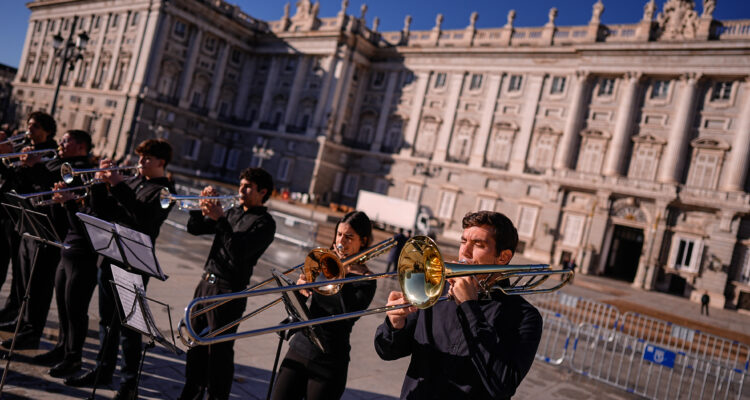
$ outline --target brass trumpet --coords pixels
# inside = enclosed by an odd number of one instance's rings
[[[84,190],[84,194],[76,194],[72,199],[77,200],[85,198],[89,194],[89,190],[92,184],[87,184],[79,186],[63,188],[49,191],[17,195],[24,199],[29,200],[32,205],[36,207],[47,206],[52,205],[56,203],[56,201],[50,197],[58,193],[71,192]],[[51,198],[44,198],[48,196]]]
[[[407,241],[399,256],[398,271],[283,287],[249,290],[241,292],[193,299],[185,309],[185,316],[179,328],[181,340],[188,346],[207,345],[270,333],[294,329],[395,310],[413,306],[424,309],[432,306],[439,301],[450,299],[443,295],[446,278],[484,274],[490,274],[490,279],[485,279],[481,286],[485,293],[498,290],[510,295],[547,293],[559,289],[569,282],[573,275],[573,270],[552,270],[546,264],[528,265],[475,265],[444,262],[437,246],[433,240],[425,236],[415,236]],[[409,303],[400,305],[384,306],[361,311],[340,314],[302,321],[222,335],[221,333],[278,302],[261,307],[240,319],[212,332],[201,336],[194,331],[190,317],[194,315],[193,309],[200,304],[219,301],[225,302],[237,299],[320,287],[330,285],[340,285],[389,277],[398,275],[401,289]],[[564,278],[551,287],[539,288],[551,275],[560,275]]]
[[[232,195],[209,196],[191,195],[176,195],[171,193],[168,188],[164,187],[160,193],[160,203],[162,208],[168,208],[173,202],[177,205],[178,209],[188,211],[201,209],[200,201],[205,200],[218,201],[225,210],[233,207],[238,204],[241,198],[240,194]]]
[[[324,295],[331,295],[337,293],[343,284],[326,281],[338,281],[345,277],[346,266],[358,263],[364,263],[384,253],[396,245],[395,239],[389,238],[357,254],[342,260],[331,250],[326,248],[316,248],[309,252],[304,262],[281,273],[287,275],[302,268],[307,280],[318,284],[310,289]],[[179,324],[178,329],[182,343],[191,348],[200,344],[191,338],[192,327],[185,322],[210,311],[236,298],[246,297],[239,296],[231,299],[223,300],[219,299],[215,302],[194,312],[186,310],[185,318]],[[281,296],[279,298],[226,325],[206,334],[205,339],[220,335],[222,333],[282,301]],[[274,281],[274,278],[269,278],[237,294],[248,294],[261,288]],[[203,298],[208,300],[200,302],[200,304],[211,302],[210,298]]]
[[[27,130],[26,132],[11,136],[2,141],[0,141],[0,145],[4,145],[9,144],[13,146],[14,148],[23,142],[26,138],[30,137],[31,133]]]
[[[42,156],[41,162],[49,161],[57,157],[57,151],[53,149],[43,149],[41,150],[34,150],[23,152],[0,154],[0,160],[8,167],[17,167],[22,165],[22,161],[10,161],[14,158],[19,158],[23,156],[34,155],[38,155]]]
[[[77,169],[70,164],[66,162],[61,167],[61,177],[66,184],[71,184],[78,175],[82,176],[87,179],[83,179],[84,183],[96,183],[97,180],[93,177],[97,172],[113,171],[122,171],[137,172],[141,165],[131,166],[121,166],[105,168]]]

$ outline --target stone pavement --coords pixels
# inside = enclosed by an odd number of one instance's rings
[[[171,322],[165,307],[151,307],[159,328],[166,332],[182,318],[183,309],[190,300],[210,245],[210,237],[194,237],[166,224],[157,243],[157,256],[169,279],[165,282],[150,280],[148,296],[170,305]],[[593,277],[579,276],[574,285],[564,288],[564,292],[603,301],[617,300],[638,305],[643,310],[664,311],[696,324],[715,326],[727,331],[742,334],[750,333],[750,317],[726,310],[711,310],[711,317],[699,316],[699,305],[684,299],[659,293],[636,290],[624,283]],[[384,317],[380,314],[361,318],[355,326],[352,336],[351,362],[345,399],[382,399],[397,398],[408,362],[406,359],[390,362],[381,361],[375,353],[372,343],[373,333]],[[567,399],[627,399],[635,397],[625,392],[573,373],[566,368],[537,361],[520,387],[516,399],[552,398]],[[238,340],[235,346],[236,364],[232,398],[265,399],[278,340],[274,334]],[[73,399],[89,397],[90,389],[66,388],[61,379],[51,378],[45,373],[48,368],[29,364],[28,357],[42,350],[27,350],[14,357],[3,393],[4,398],[39,399]],[[140,388],[140,397],[146,399],[175,399],[179,394],[183,383],[184,355],[173,355],[158,345],[147,353]],[[269,276],[271,268],[286,269],[303,261],[305,250],[276,240],[256,268],[252,281],[257,282]],[[95,296],[90,308],[90,332],[84,351],[85,367],[90,367],[97,350],[98,311]],[[284,311],[278,306],[239,326],[241,331],[250,326],[273,326],[281,319]],[[399,289],[396,280],[378,282],[378,290],[372,306],[383,305],[389,291]],[[57,312],[53,303],[43,348],[51,349],[57,326]],[[113,398],[118,384],[116,378],[114,383],[97,390],[97,398]],[[268,302],[270,298],[255,298],[248,300],[248,311]],[[382,272],[386,265],[381,257],[367,264],[376,272]],[[179,221],[185,217],[175,211],[170,218]],[[6,298],[9,285],[5,284],[0,299]],[[10,335],[5,332],[0,332],[3,339]],[[520,257],[513,262],[523,263]]]

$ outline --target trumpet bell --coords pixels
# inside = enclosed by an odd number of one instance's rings
[[[346,274],[344,265],[336,254],[331,249],[322,248],[316,248],[309,252],[304,263],[304,269],[305,279],[309,282],[324,282],[328,280],[335,280],[344,278]],[[333,284],[314,288],[313,290],[322,295],[332,295],[338,293],[341,288],[342,284],[333,285]]]
[[[445,283],[445,268],[441,254],[435,242],[427,236],[415,236],[405,244],[400,254],[398,272],[400,286],[404,295],[411,304],[419,308],[428,308],[435,304],[441,296]]]
[[[73,173],[73,168],[71,164],[67,162],[63,163],[60,170],[63,181],[67,184],[71,184],[74,180],[75,177]]]
[[[172,201],[171,193],[167,187],[165,187],[161,189],[160,194],[160,204],[161,208],[166,209],[171,205]]]

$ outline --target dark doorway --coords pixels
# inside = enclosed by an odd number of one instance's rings
[[[620,280],[631,282],[634,280],[636,274],[643,245],[643,233],[642,229],[616,225],[614,231],[607,262],[605,269],[605,276]]]
[[[669,282],[668,293],[680,296],[685,296],[685,290],[687,283],[686,279],[676,274],[668,274]]]

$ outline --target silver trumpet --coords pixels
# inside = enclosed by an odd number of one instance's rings
[[[8,167],[17,167],[23,164],[22,160],[13,161],[14,158],[21,158],[22,156],[37,155],[42,156],[41,162],[45,162],[53,159],[57,157],[57,151],[53,149],[44,149],[40,150],[34,150],[23,152],[0,154],[0,160]]]
[[[180,195],[172,194],[166,187],[161,190],[160,197],[160,201],[161,207],[166,209],[174,202],[179,210],[191,211],[192,210],[201,210],[201,205],[200,204],[202,200],[214,201],[218,201],[224,210],[226,210],[233,207],[239,203],[241,199],[241,194],[231,195],[209,196],[191,195]]]
[[[75,194],[73,198],[75,200],[83,199],[88,196],[90,187],[93,185],[91,183],[79,186],[69,187],[48,191],[17,195],[24,199],[29,200],[32,205],[36,207],[47,206],[55,204],[57,202],[52,198],[55,194],[67,192],[77,192],[84,191],[83,194]]]
[[[137,173],[141,165],[131,166],[120,166],[104,168],[76,169],[71,164],[66,162],[61,167],[61,177],[66,184],[72,183],[77,176],[82,176],[82,180],[86,184],[98,182],[94,176],[97,172],[116,171]]]
[[[0,145],[4,145],[9,144],[13,146],[14,148],[21,144],[21,143],[31,135],[30,131],[26,131],[26,132],[11,136],[2,141],[0,141]]]
[[[509,295],[546,293],[557,290],[567,284],[573,276],[573,270],[553,270],[546,264],[526,265],[478,265],[444,262],[437,246],[433,240],[425,236],[415,236],[407,241],[399,256],[397,271],[282,287],[259,289],[252,288],[241,292],[197,298],[192,300],[185,309],[185,316],[179,327],[180,337],[183,343],[190,347],[198,345],[208,345],[271,333],[301,328],[405,308],[413,306],[423,309],[429,308],[438,302],[451,299],[447,296],[443,296],[446,280],[451,277],[486,275],[479,283],[485,295],[497,290]],[[346,313],[267,327],[263,327],[235,333],[222,333],[277,303],[278,301],[260,308],[225,326],[206,334],[200,335],[194,331],[191,320],[195,315],[194,309],[200,304],[222,302],[262,295],[283,293],[288,291],[309,290],[328,285],[336,285],[373,280],[393,276],[398,276],[401,289],[409,303],[375,308],[366,310]],[[553,275],[560,275],[564,279],[546,287],[539,287]]]

